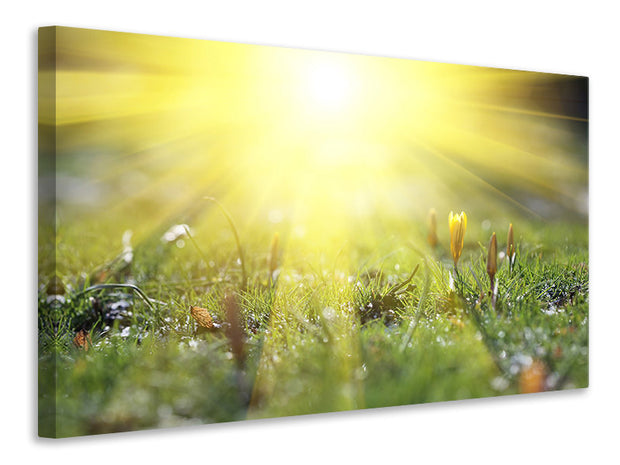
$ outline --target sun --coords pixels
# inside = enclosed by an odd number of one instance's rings
[[[310,66],[307,75],[308,96],[314,106],[321,110],[328,111],[334,111],[341,110],[349,104],[352,97],[354,85],[354,75],[343,65],[335,62],[316,60]]]

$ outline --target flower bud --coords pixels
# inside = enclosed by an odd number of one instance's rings
[[[506,253],[510,263],[512,264],[514,260],[514,258],[516,251],[514,241],[513,224],[512,226],[512,222],[509,227],[507,243],[507,251]]]
[[[491,288],[493,288],[494,278],[497,271],[497,243],[495,231],[492,235],[488,250],[487,265],[487,272],[489,276],[491,284]]]
[[[427,238],[429,243],[433,248],[437,246],[438,241],[437,232],[437,226],[436,213],[435,209],[431,209],[429,213],[429,233]]]

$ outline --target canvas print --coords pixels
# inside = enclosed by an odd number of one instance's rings
[[[61,27],[39,29],[39,169],[38,408],[40,437],[65,437],[583,388],[588,386],[588,79],[583,77],[359,55]]]

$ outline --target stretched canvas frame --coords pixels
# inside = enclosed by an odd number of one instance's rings
[[[581,77],[51,26],[39,32],[39,435],[47,437],[70,436],[587,387],[588,381],[588,80]]]

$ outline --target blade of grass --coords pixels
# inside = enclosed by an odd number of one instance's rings
[[[154,305],[149,297],[138,287],[134,285],[130,284],[110,283],[105,284],[99,284],[91,286],[81,291],[74,296],[77,297],[97,290],[121,288],[130,289],[136,292],[142,299],[146,303],[149,308],[155,312],[157,309]]]
[[[235,239],[238,251],[239,259],[241,263],[242,279],[242,288],[245,289],[247,282],[247,274],[246,272],[244,255],[240,240],[236,226],[232,217],[226,208],[216,199],[212,197],[204,197],[205,200],[215,203],[220,209],[226,218],[233,232]]]
[[[418,302],[418,306],[415,317],[410,323],[406,334],[402,342],[400,347],[400,351],[403,352],[408,345],[419,323],[422,313],[423,308],[423,304],[427,295],[428,291],[430,287],[430,275],[428,266],[425,258],[423,258],[425,266],[425,279],[424,288]],[[409,280],[413,277],[419,268],[419,264],[417,265]]]

